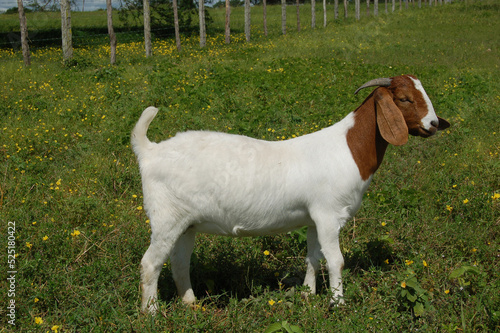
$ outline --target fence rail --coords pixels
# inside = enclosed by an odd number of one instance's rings
[[[84,44],[87,39],[88,43],[103,42],[110,43],[110,62],[115,64],[117,43],[131,40],[144,42],[145,56],[152,56],[152,36],[162,36],[175,37],[177,49],[181,49],[180,31],[193,33],[193,26],[199,28],[200,47],[205,47],[207,33],[217,33],[224,32],[226,43],[231,43],[231,33],[235,31],[245,31],[246,42],[251,40],[252,29],[257,28],[256,21],[261,24],[263,34],[267,36],[269,22],[273,22],[274,33],[285,34],[293,29],[300,31],[302,27],[309,25],[304,23],[309,20],[311,28],[325,27],[333,20],[354,18],[359,21],[362,16],[380,16],[381,8],[385,15],[399,10],[441,5],[452,2],[448,0],[353,0],[351,4],[346,0],[322,0],[322,7],[313,0],[305,4],[297,0],[281,0],[281,4],[272,7],[281,7],[281,11],[273,10],[274,16],[268,16],[268,6],[265,0],[258,6],[251,6],[250,0],[245,0],[243,7],[231,7],[229,0],[225,1],[225,7],[206,8],[203,0],[199,0],[198,13],[193,25],[179,25],[177,0],[172,1],[173,26],[159,26],[151,27],[151,11],[148,0],[144,0],[142,22],[126,22],[116,23],[119,19],[117,10],[112,8],[112,0],[106,0],[107,9],[94,12],[82,12],[72,11],[68,0],[60,0],[60,15],[56,12],[37,12],[25,14],[23,0],[17,0],[18,8],[17,30],[13,26],[14,14],[0,14],[0,38],[0,48],[21,48],[25,65],[31,65],[29,45],[61,44],[63,61],[71,60],[73,47]],[[316,16],[320,11],[323,15],[322,22],[318,23]],[[244,11],[242,15],[232,15],[238,11]],[[212,23],[207,31],[207,21]],[[338,12],[343,8],[343,16]],[[361,10],[364,4],[366,11]],[[76,24],[72,27],[72,19]],[[56,25],[59,20],[60,26]],[[207,20],[207,10],[209,15]]]

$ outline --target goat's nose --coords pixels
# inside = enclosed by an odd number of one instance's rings
[[[433,127],[438,127],[439,126],[439,122],[437,120],[433,120],[432,119],[431,124]]]

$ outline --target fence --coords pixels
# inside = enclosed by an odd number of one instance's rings
[[[310,12],[304,15],[304,9],[308,8],[298,0],[286,3],[286,0],[281,0],[281,17],[277,18],[277,10],[272,11],[275,16],[269,19],[281,21],[281,34],[286,34],[290,24],[288,22],[296,20],[296,30],[301,31],[301,15],[310,18],[310,28],[316,28],[320,25],[327,26],[333,4],[333,20],[349,18],[354,8],[354,18],[360,21],[362,14],[362,5],[366,4],[366,11],[364,15],[371,15],[378,16],[382,10],[386,14],[399,10],[417,7],[441,5],[452,2],[449,0],[355,0],[350,4],[348,0],[332,0],[333,3],[323,0],[320,11],[315,0],[310,0]],[[72,14],[83,15],[82,12],[72,11],[69,0],[60,0],[59,12],[46,12],[43,21],[47,24],[59,15],[61,24],[60,28],[53,26],[52,30],[58,30],[61,37],[45,36],[41,30],[37,33],[37,20],[27,20],[22,0],[17,0],[19,17],[18,22],[19,30],[5,33],[7,40],[1,46],[21,47],[25,65],[30,66],[29,40],[32,44],[36,37],[40,41],[57,41],[61,43],[63,60],[68,62],[73,56],[74,37],[72,33]],[[90,33],[95,38],[107,39],[110,44],[110,61],[112,65],[116,60],[116,52],[117,40],[124,40],[119,35],[125,32],[132,34],[144,41],[145,56],[152,56],[151,32],[158,34],[166,31],[175,37],[177,49],[181,50],[180,30],[190,28],[179,24],[179,12],[176,0],[172,0],[171,7],[175,27],[161,27],[151,28],[151,10],[149,0],[143,0],[142,15],[142,23],[130,28],[119,27],[115,30],[116,10],[113,10],[112,0],[106,0],[106,24],[102,27],[87,27],[86,31]],[[244,30],[246,41],[251,41],[251,15],[258,15],[262,22],[263,33],[267,36],[268,32],[268,7],[266,0],[262,0],[261,6],[252,6],[249,0],[244,1]],[[233,23],[231,14],[232,10],[241,10],[241,7],[230,7],[230,0],[225,0],[225,5],[218,9],[208,9],[213,13],[223,14],[225,42],[231,44],[231,31]],[[207,34],[206,11],[204,0],[199,0],[198,8],[198,22],[200,47],[205,47]],[[322,22],[318,23],[316,17],[317,12],[322,12],[323,16]],[[35,30],[28,31],[32,25]],[[290,15],[297,17],[290,20]],[[91,25],[96,23],[86,22]]]

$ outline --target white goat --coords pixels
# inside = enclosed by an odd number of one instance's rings
[[[131,142],[139,163],[142,180],[145,209],[149,217],[152,232],[150,245],[141,261],[142,297],[142,309],[155,313],[158,278],[164,263],[170,255],[172,272],[178,291],[184,302],[192,304],[195,300],[189,276],[190,260],[197,232],[241,237],[268,235],[290,231],[308,225],[307,242],[307,270],[304,283],[312,293],[316,293],[316,275],[319,269],[319,260],[324,256],[327,261],[331,289],[334,296],[331,302],[343,302],[341,273],[344,261],[339,246],[339,230],[359,209],[363,195],[381,162],[388,144],[401,145],[407,142],[409,134],[427,138],[450,125],[447,121],[436,116],[432,104],[418,79],[408,75],[369,81],[357,90],[372,86],[378,86],[365,100],[361,106],[334,125],[311,134],[284,141],[270,142],[237,135],[198,131],[185,132],[160,143],[151,143],[145,133],[158,110],[152,106],[144,110],[132,133]]]

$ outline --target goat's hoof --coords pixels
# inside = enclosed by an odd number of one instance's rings
[[[334,299],[331,299],[329,305],[329,310],[333,310],[339,306],[344,305],[345,303],[344,298],[341,296],[338,297]]]

